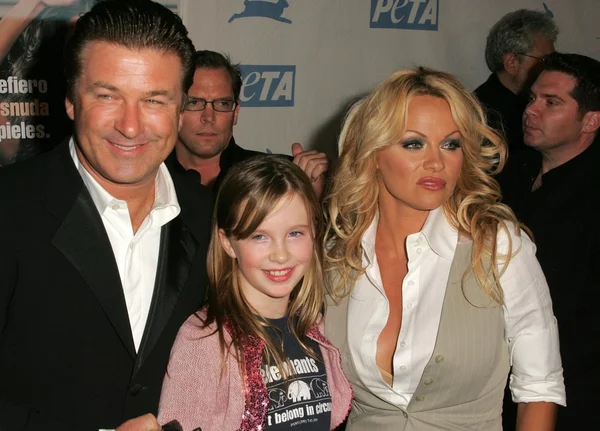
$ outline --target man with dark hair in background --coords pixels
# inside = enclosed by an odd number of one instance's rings
[[[202,184],[217,190],[228,170],[236,163],[263,153],[244,149],[237,144],[233,136],[233,126],[237,124],[240,107],[239,98],[242,86],[242,78],[239,66],[232,63],[228,57],[213,51],[204,50],[196,52],[194,82],[188,93],[188,99],[177,144],[174,152],[166,163],[174,170],[191,170],[199,173]],[[293,160],[309,177],[318,196],[322,194],[325,182],[324,175],[328,168],[328,161],[326,155],[315,150],[305,150],[296,142],[292,147]]]
[[[597,203],[600,186],[600,137],[600,62],[582,55],[555,53],[546,58],[543,70],[531,88],[530,101],[523,115],[524,142],[532,151],[523,151],[515,158],[516,174],[509,178],[511,193],[505,198],[522,222],[531,229],[537,246],[537,257],[547,279],[559,328],[561,352],[567,397],[567,407],[559,409],[556,431],[592,429],[597,421],[596,411],[600,381],[600,356],[598,308],[600,301],[600,226],[598,222]]]
[[[163,162],[174,147],[186,98],[185,94],[194,79],[193,45],[181,20],[165,7],[149,0],[105,0],[79,19],[66,51],[67,114],[74,122],[74,136],[47,154],[0,170],[0,429],[13,431],[98,430],[103,429],[160,431],[155,417],[169,353],[180,325],[203,301],[206,285],[206,256],[212,200],[208,191],[174,173],[170,173]]]
[[[489,125],[505,136],[511,154],[520,150],[523,146],[522,140],[521,117],[527,103],[527,91],[539,73],[545,58],[554,51],[554,47],[559,31],[553,20],[543,12],[522,9],[504,15],[490,30],[487,38],[485,54],[486,63],[491,73],[487,81],[477,88],[475,94],[486,109]]]

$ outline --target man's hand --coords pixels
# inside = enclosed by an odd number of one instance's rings
[[[325,181],[325,174],[329,167],[329,162],[325,153],[318,152],[315,150],[304,150],[301,144],[295,142],[292,146],[293,163],[300,167],[307,175],[311,181],[313,188],[316,193],[318,198],[321,198],[324,189]]]
[[[161,431],[161,427],[157,421],[156,417],[151,414],[146,414],[146,415],[135,418],[128,421],[124,423],[115,430],[117,431]]]

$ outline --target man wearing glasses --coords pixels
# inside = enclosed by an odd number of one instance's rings
[[[475,94],[487,111],[489,125],[502,134],[506,139],[511,155],[524,148],[521,120],[527,101],[527,91],[540,72],[545,57],[554,52],[554,47],[559,31],[551,17],[545,13],[531,10],[522,9],[504,15],[491,29],[487,38],[485,57],[488,68],[492,72],[487,81],[475,90]]]
[[[239,109],[239,97],[242,85],[241,71],[237,65],[231,63],[228,57],[213,51],[203,50],[195,53],[196,69],[193,84],[188,93],[188,99],[177,144],[166,163],[173,169],[199,173],[202,184],[216,191],[227,172],[234,164],[262,153],[244,149],[237,145],[233,136],[233,126],[237,124]],[[320,196],[324,186],[324,174],[328,168],[328,161],[326,155],[313,150],[304,151],[300,144],[294,144],[292,148],[293,160],[311,178],[313,187]]]

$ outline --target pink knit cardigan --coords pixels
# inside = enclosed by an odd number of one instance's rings
[[[262,341],[256,340],[244,349],[246,388],[243,388],[237,362],[230,354],[227,358],[224,369],[221,368],[220,351],[218,333],[214,333],[214,327],[201,328],[201,321],[205,316],[205,312],[200,312],[200,318],[193,314],[182,326],[174,344],[163,384],[158,417],[159,423],[163,424],[175,419],[179,421],[185,431],[190,431],[199,427],[204,431],[246,431],[263,430],[268,406],[267,391],[262,378],[260,370],[264,345]],[[323,337],[323,325],[322,320],[318,327],[314,327],[307,335],[319,344],[326,369],[332,404],[330,430],[334,429],[342,423],[350,410],[352,398],[352,389],[341,368],[341,358],[338,350]],[[228,342],[230,337],[226,330],[225,337]]]

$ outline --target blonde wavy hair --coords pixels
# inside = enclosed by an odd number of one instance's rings
[[[300,196],[305,204],[313,237],[313,247],[312,258],[307,272],[291,293],[288,310],[290,330],[306,353],[314,357],[314,353],[305,342],[307,332],[318,323],[319,313],[323,309],[325,290],[322,263],[323,257],[321,245],[324,227],[323,216],[319,201],[306,174],[297,166],[280,156],[257,156],[235,165],[229,172],[220,187],[215,203],[207,265],[209,282],[207,317],[203,323],[205,327],[215,322],[219,336],[223,370],[226,356],[229,352],[236,358],[243,378],[245,367],[243,350],[249,346],[251,336],[262,340],[265,345],[264,356],[268,364],[272,359],[286,379],[289,375],[285,363],[283,347],[268,336],[267,327],[277,331],[276,327],[260,316],[244,297],[239,280],[238,261],[227,254],[219,240],[219,230],[223,230],[228,238],[238,240],[250,237],[281,200],[291,199],[295,195]],[[225,328],[229,331],[232,341],[227,344],[224,334]]]
[[[465,277],[472,271],[482,287],[492,300],[499,304],[503,304],[503,294],[499,279],[512,254],[512,243],[509,236],[509,247],[507,255],[499,256],[496,252],[496,240],[499,228],[508,229],[508,223],[521,227],[511,209],[500,202],[500,186],[491,176],[503,168],[507,154],[506,146],[501,137],[488,126],[481,106],[456,78],[447,73],[420,67],[414,69],[395,72],[377,86],[375,90],[355,104],[347,114],[339,140],[340,157],[325,202],[327,221],[325,244],[325,267],[327,272],[336,270],[339,275],[328,289],[331,295],[338,299],[349,293],[357,278],[363,274],[361,238],[378,212],[379,187],[376,175],[376,156],[378,152],[398,142],[405,133],[409,103],[414,97],[426,95],[441,98],[448,103],[453,118],[462,136],[463,163],[455,190],[443,205],[443,210],[451,225],[458,231],[471,237],[473,242],[472,263]],[[503,268],[499,271],[497,263],[503,258]]]

